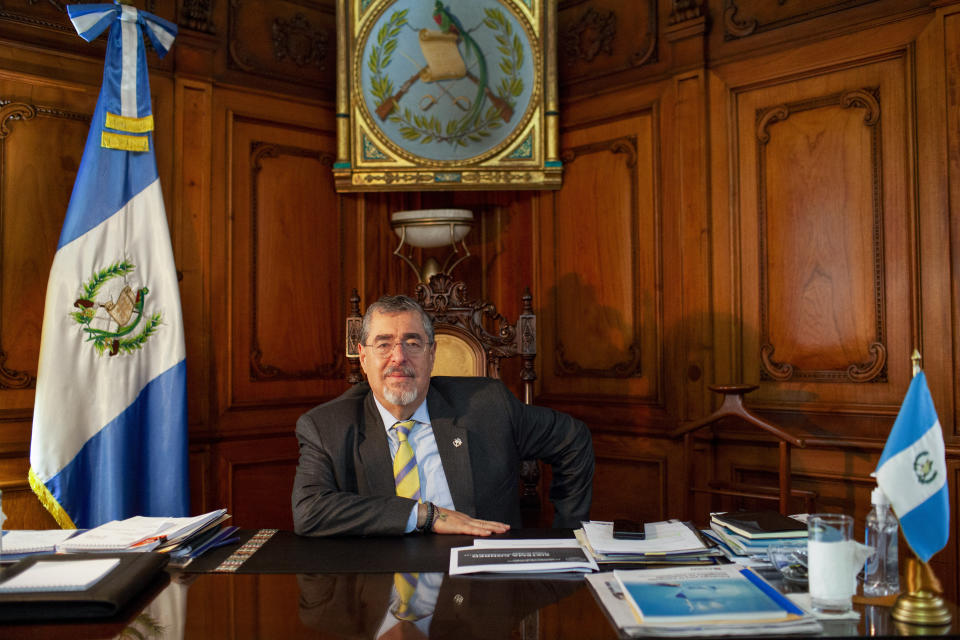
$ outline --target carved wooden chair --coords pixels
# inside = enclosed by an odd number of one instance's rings
[[[516,323],[512,324],[490,302],[468,299],[465,284],[442,273],[429,277],[429,283],[418,283],[414,296],[433,321],[437,351],[433,375],[456,376],[485,376],[499,379],[502,359],[520,358],[523,403],[531,404],[535,379],[534,362],[536,354],[536,318],[532,309],[532,297],[528,288],[521,297],[521,310]],[[358,292],[354,289],[350,298],[346,326],[346,354],[348,361],[348,380],[352,385],[362,382],[364,377],[359,360],[359,344],[363,317]],[[520,504],[525,527],[539,525],[541,507],[538,486],[541,472],[536,460],[521,463]]]

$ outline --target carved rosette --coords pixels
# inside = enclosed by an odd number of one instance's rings
[[[212,21],[212,0],[184,0],[179,13],[179,25],[192,30],[214,35],[215,31]]]
[[[793,380],[807,380],[819,382],[886,382],[887,351],[885,344],[882,181],[881,160],[880,102],[877,88],[862,88],[810,100],[774,106],[757,111],[756,129],[758,168],[758,232],[760,247],[760,299],[761,333],[760,345],[761,379],[782,382]],[[766,195],[766,147],[771,138],[770,128],[776,123],[787,120],[793,114],[807,110],[837,105],[847,108],[862,109],[864,125],[870,128],[871,138],[873,218],[872,235],[874,265],[874,313],[875,339],[867,345],[869,360],[849,364],[841,369],[823,370],[803,370],[790,363],[777,361],[774,357],[776,348],[771,339],[770,330],[769,288]]]
[[[289,59],[295,63],[298,67],[313,66],[321,70],[326,70],[329,51],[328,42],[328,35],[322,30],[314,29],[303,14],[297,13],[291,20],[275,19],[272,28],[272,39],[275,58],[279,61]]]
[[[560,38],[560,45],[567,59],[567,64],[571,66],[581,61],[589,63],[593,61],[596,56],[603,53],[609,56],[613,55],[613,43],[616,36],[617,26],[617,18],[614,11],[602,13],[592,7],[588,7],[579,20],[568,27]]]
[[[259,175],[265,159],[272,159],[284,156],[293,156],[316,159],[324,166],[331,166],[334,159],[332,155],[314,150],[291,146],[253,141],[251,145],[250,165],[251,169],[250,183],[251,187],[251,254],[250,289],[252,298],[251,323],[250,374],[252,381],[281,380],[328,379],[338,377],[343,365],[343,355],[338,353],[332,362],[323,363],[312,369],[290,371],[264,361],[264,356],[259,343],[258,303],[257,264],[258,247]]]
[[[704,12],[699,0],[673,0],[671,7],[671,12],[668,18],[668,25],[676,25],[686,21],[695,20],[702,17]]]

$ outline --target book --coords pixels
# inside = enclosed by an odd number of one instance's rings
[[[783,515],[776,511],[770,510],[759,511],[715,513],[711,515],[711,521],[726,527],[732,531],[749,539],[778,538],[798,538],[807,537],[807,525],[800,521]]]
[[[803,617],[804,612],[750,569],[735,565],[720,565],[708,567],[685,567],[658,569],[614,571],[623,593],[642,623],[653,625],[685,625],[715,622],[746,624]]]
[[[63,561],[39,560],[23,571],[0,582],[0,593],[36,592],[47,591],[82,591],[88,589],[119,565],[119,558],[98,558],[91,559]]]
[[[791,635],[795,634],[814,635],[822,632],[822,627],[813,615],[788,615],[783,618],[750,622],[708,620],[658,625],[642,619],[628,600],[619,581],[612,571],[587,575],[585,579],[610,620],[620,633],[621,637],[699,637]]]

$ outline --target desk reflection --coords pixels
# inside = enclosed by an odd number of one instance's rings
[[[344,639],[407,638],[455,638],[462,640],[473,638],[524,637],[524,627],[536,627],[535,612],[581,589],[583,579],[567,580],[515,579],[451,576],[440,573],[422,573],[417,576],[416,595],[410,604],[410,616],[398,616],[401,601],[396,574],[313,574],[296,576],[300,587],[299,610],[300,620],[306,627]]]

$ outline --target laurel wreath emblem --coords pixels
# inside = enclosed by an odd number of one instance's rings
[[[73,302],[77,310],[70,313],[71,318],[80,325],[97,352],[101,357],[109,348],[109,355],[114,356],[120,353],[130,354],[140,350],[157,330],[162,321],[162,314],[158,312],[151,315],[144,320],[144,305],[149,289],[145,287],[134,290],[126,286],[116,301],[97,303],[97,296],[105,284],[114,278],[127,276],[136,269],[135,265],[124,259],[98,271],[86,282],[82,285],[82,295]],[[110,331],[95,328],[91,325],[100,308],[106,308],[112,320],[118,324],[116,330]],[[139,326],[141,331],[134,333]]]
[[[498,66],[503,75],[495,90],[488,90],[486,98],[491,105],[467,127],[456,117],[444,121],[434,115],[428,116],[414,113],[408,108],[398,109],[391,106],[389,120],[399,126],[399,131],[404,139],[422,144],[441,142],[456,146],[467,147],[472,142],[481,142],[492,135],[491,131],[501,128],[504,124],[500,120],[507,121],[516,107],[516,98],[523,94],[525,86],[520,73],[525,62],[523,43],[500,8],[486,8],[482,25],[495,32],[497,50],[501,55]],[[376,45],[372,47],[366,63],[371,74],[371,94],[378,109],[395,94],[394,83],[385,72],[398,46],[397,40],[403,26],[407,25],[407,9],[393,12],[377,33]]]

